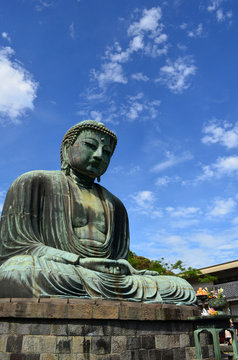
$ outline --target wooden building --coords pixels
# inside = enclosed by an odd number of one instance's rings
[[[208,267],[202,268],[199,270],[204,274],[209,274],[215,276],[216,280],[212,282],[203,284],[199,283],[192,283],[195,290],[202,286],[203,288],[207,286],[207,287],[212,288],[224,288],[224,294],[226,297],[229,304],[230,311],[231,315],[235,315],[238,316],[238,259],[230,262],[220,264]]]

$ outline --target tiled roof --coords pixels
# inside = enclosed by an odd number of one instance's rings
[[[216,285],[216,288],[223,288],[224,290],[224,294],[228,300],[237,298],[238,300],[238,281],[233,281],[231,282],[221,283]]]

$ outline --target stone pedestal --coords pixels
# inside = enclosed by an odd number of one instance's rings
[[[39,298],[31,299],[0,299],[0,360],[191,360],[195,358],[194,338],[193,334],[194,328],[193,322],[188,320],[191,317],[200,315],[200,311],[197,307],[154,304],[148,304],[99,300]],[[213,350],[205,338],[202,344],[204,358],[212,358]]]

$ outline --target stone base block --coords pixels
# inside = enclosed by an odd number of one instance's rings
[[[193,333],[194,327],[192,322],[187,319],[193,316],[199,316],[200,310],[196,307],[168,305],[164,304],[147,304],[128,302],[121,302],[102,300],[64,299],[47,298],[33,299],[0,299],[0,360],[190,360],[195,359],[195,353]],[[205,360],[213,357],[213,349],[209,342],[209,338],[203,338],[203,353]]]

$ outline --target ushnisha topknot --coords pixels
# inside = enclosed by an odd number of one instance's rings
[[[101,132],[110,136],[113,140],[113,144],[112,155],[114,151],[117,143],[117,137],[115,133],[107,128],[103,123],[93,120],[85,120],[81,122],[80,122],[69,129],[64,136],[61,147],[61,164],[63,161],[63,147],[66,141],[70,143],[70,145],[73,145],[77,138],[79,134],[82,130],[93,130]]]

